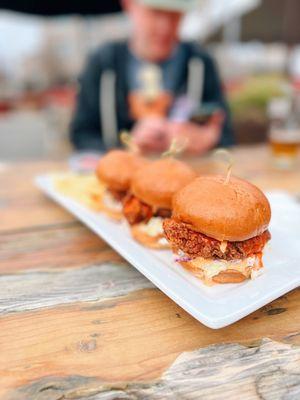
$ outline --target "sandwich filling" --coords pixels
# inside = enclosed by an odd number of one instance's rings
[[[163,237],[164,234],[163,229],[163,219],[160,217],[152,217],[148,222],[144,223],[141,224],[141,230],[151,237],[155,237],[159,236]]]
[[[233,278],[235,282],[241,282],[246,279],[254,279],[260,275],[262,266],[262,253],[240,260],[232,260],[230,261],[214,259],[207,259],[200,257],[194,259],[190,259],[185,256],[177,258],[176,261],[180,263],[188,269],[192,271],[195,275],[204,281],[208,285],[212,285],[215,283],[226,283],[226,276],[230,275],[231,281]]]
[[[191,229],[189,225],[172,219],[166,219],[163,223],[164,232],[167,239],[170,243],[172,248],[178,255],[177,261],[185,265],[208,284],[217,282],[216,277],[231,272],[246,278],[255,278],[258,274],[263,265],[261,259],[264,246],[270,239],[270,234],[268,230],[259,235],[248,240],[232,242],[228,241],[219,241],[206,235]]]
[[[156,208],[149,205],[143,202],[134,195],[131,195],[126,197],[123,204],[123,212],[125,217],[130,225],[134,225],[136,224],[143,223],[147,224],[152,220],[150,227],[157,227],[159,224],[160,221],[160,231],[163,235],[163,230],[161,224],[162,220],[171,216],[171,210],[162,208]]]
[[[134,195],[128,195],[123,203],[123,213],[128,222],[132,226],[137,226],[142,234],[144,234],[162,246],[168,246],[168,242],[164,236],[163,223],[164,219],[171,216],[171,210],[160,208],[156,208],[149,205],[143,202]]]
[[[169,247],[169,243],[168,242],[164,236],[163,225],[163,218],[159,217],[152,217],[148,222],[144,222],[134,225],[134,227],[138,228],[140,234],[144,235],[145,240],[149,245],[150,241],[151,243],[155,243],[164,247]]]

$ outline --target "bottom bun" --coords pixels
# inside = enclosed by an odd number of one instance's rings
[[[253,279],[259,275],[263,266],[261,260],[261,255],[248,258],[239,262],[230,262],[215,260],[206,260],[199,257],[198,259],[187,261],[178,261],[181,265],[195,276],[203,281],[206,285],[211,286],[215,284],[227,284],[240,283],[248,279]],[[219,266],[215,266],[214,264],[219,264]]]
[[[238,271],[237,271],[229,269],[226,271],[220,272],[219,274],[212,278],[213,282],[221,284],[232,283],[239,283],[251,278],[250,273],[246,275]]]
[[[97,210],[105,214],[110,218],[119,221],[123,219],[122,207],[122,203],[113,199],[109,192],[105,191],[104,191],[103,195],[99,198],[97,206]]]
[[[144,246],[147,247],[154,249],[169,249],[170,247],[169,243],[165,239],[163,234],[159,234],[155,236],[150,235],[145,232],[144,229],[144,224],[138,224],[131,226],[131,234],[134,239]]]

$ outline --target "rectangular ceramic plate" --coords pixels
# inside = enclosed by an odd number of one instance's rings
[[[104,240],[162,291],[194,317],[208,327],[215,329],[224,327],[240,319],[298,286],[300,282],[300,207],[294,198],[283,192],[270,192],[268,196],[272,209],[272,220],[270,228],[272,239],[266,247],[264,258],[265,269],[263,274],[254,280],[250,280],[240,284],[220,285],[208,287],[185,270],[174,261],[174,257],[170,251],[162,251],[150,250],[140,245],[131,238],[125,222],[114,222],[103,215],[89,210],[75,201],[60,194],[55,190],[50,176],[39,176],[35,181],[42,191],[70,212]]]

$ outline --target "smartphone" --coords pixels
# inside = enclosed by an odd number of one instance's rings
[[[221,110],[219,105],[216,103],[204,103],[199,109],[195,110],[191,116],[190,121],[191,121],[200,125],[204,125],[208,123],[212,116],[217,112]]]

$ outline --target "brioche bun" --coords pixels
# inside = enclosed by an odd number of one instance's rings
[[[196,173],[185,163],[172,158],[163,158],[155,161],[143,167],[134,175],[131,186],[131,190],[134,195],[148,205],[158,208],[172,209],[172,197],[177,191],[192,181],[196,177]]]
[[[189,225],[190,229],[194,230],[220,241],[243,241],[262,234],[268,227],[271,216],[271,211],[269,203],[262,191],[252,184],[242,179],[231,177],[228,183],[225,183],[225,177],[220,175],[208,175],[196,178],[194,181],[176,193],[173,199],[173,218]]]
[[[136,170],[145,165],[147,161],[141,157],[135,154],[128,152],[124,150],[111,150],[105,155],[101,158],[99,162],[96,170],[96,174],[99,180],[106,184],[110,188],[117,191],[126,191],[129,189],[132,177]]]

